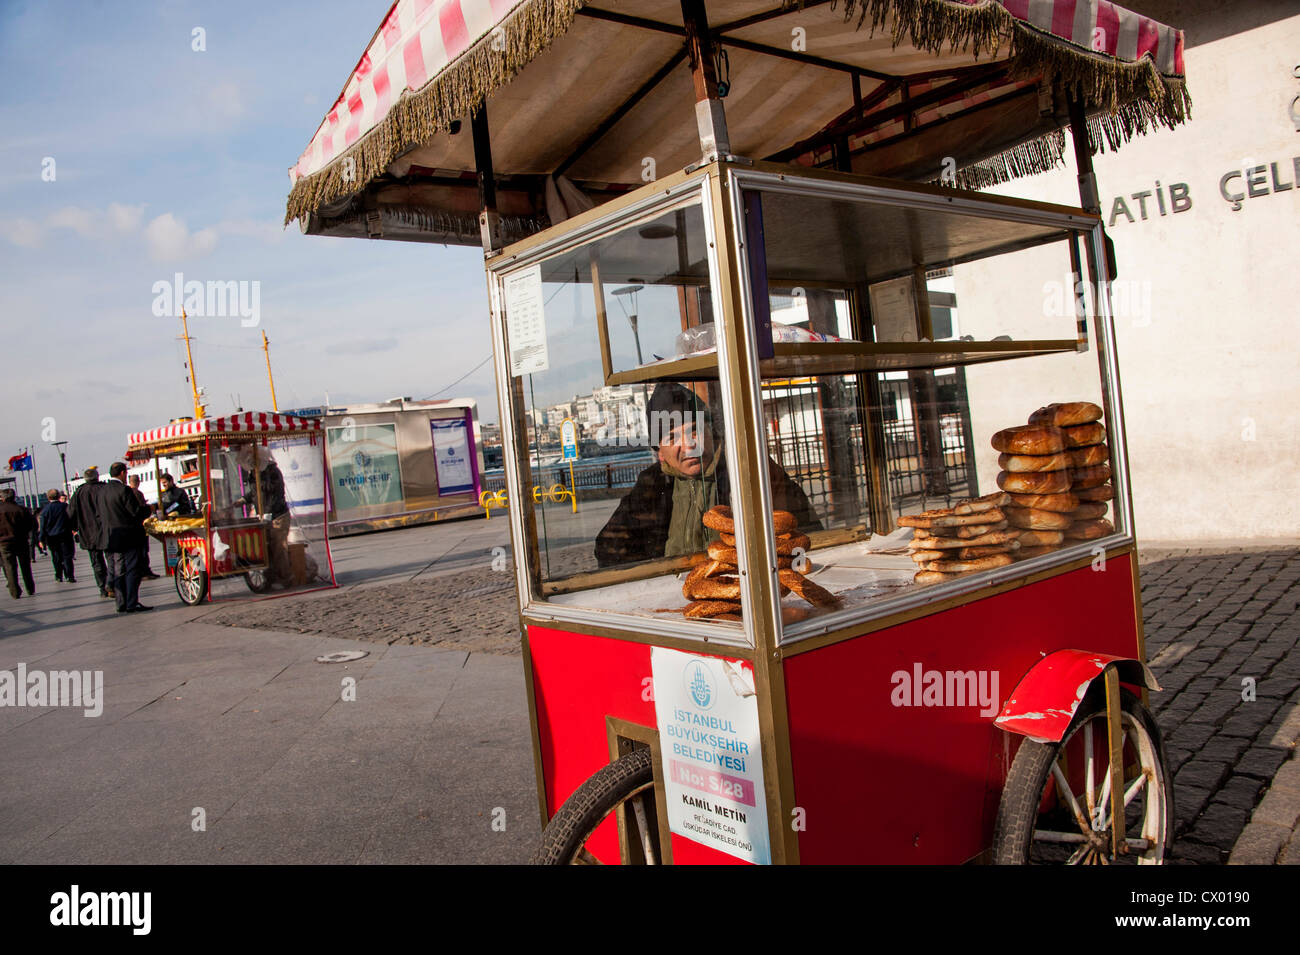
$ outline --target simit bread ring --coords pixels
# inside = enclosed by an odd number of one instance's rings
[[[1067,538],[1079,540],[1092,540],[1113,533],[1114,529],[1110,521],[1102,518],[1073,522],[1065,532]]]
[[[776,542],[776,551],[779,556],[791,556],[797,548],[806,553],[811,545],[810,537],[803,534],[784,535],[784,539],[778,538]]]
[[[834,607],[839,605],[839,599],[816,583],[807,579],[793,570],[779,570],[778,575],[779,581],[803,599],[816,606],[825,607]]]
[[[1013,504],[1018,506],[1058,512],[1070,512],[1079,505],[1079,499],[1069,491],[1049,494],[1014,494],[1010,495]]]
[[[1108,509],[1108,505],[1104,502],[1087,502],[1081,504],[1069,513],[1075,522],[1080,521],[1104,517]]]
[[[1066,453],[1070,458],[1072,468],[1081,468],[1101,464],[1109,463],[1109,453],[1107,444],[1103,443],[1077,448],[1068,449]]]
[[[1090,402],[1068,402],[1064,403],[1052,403],[1033,412],[1028,419],[1030,425],[1050,425],[1058,427],[1075,426],[1100,420],[1103,415],[1102,407]]]
[[[693,582],[690,592],[684,594],[689,600],[720,600],[739,601],[741,594],[739,578],[730,576],[722,576],[711,578],[700,578]]]
[[[975,513],[992,510],[1001,507],[1010,502],[1009,497],[1005,492],[998,491],[978,498],[969,499],[958,503],[951,510],[957,514]]]
[[[1069,514],[1030,508],[1008,507],[1008,520],[1014,526],[1026,529],[1049,530],[1063,530],[1071,525],[1072,519]]]
[[[736,544],[736,538],[734,534],[719,532],[719,536],[722,543],[729,547],[735,548]]]
[[[1006,491],[1021,494],[1052,494],[1070,491],[1070,479],[1067,471],[1055,471],[1031,473],[1021,473],[1002,471],[997,476],[996,480],[999,487]]]
[[[1072,493],[1082,502],[1102,502],[1112,500],[1115,494],[1113,486],[1107,483],[1096,487],[1075,489]]]
[[[723,614],[739,614],[740,606],[738,602],[724,601],[696,600],[687,606],[683,612],[686,617],[693,618],[705,618],[716,617]]]
[[[1111,476],[1111,470],[1108,464],[1102,464],[1073,470],[1069,472],[1072,484],[1072,489],[1085,489],[1098,486],[1107,482]]]
[[[1104,426],[1098,423],[1090,423],[1061,429],[1064,433],[1067,446],[1073,448],[1101,444],[1106,440],[1106,431]]]
[[[1059,530],[1047,530],[1032,529],[1023,531],[1018,540],[1021,546],[1020,552],[1022,556],[1026,550],[1037,547],[1050,546],[1054,547],[1060,545],[1064,540],[1064,533]]]
[[[1055,454],[1037,455],[1018,455],[1006,453],[999,454],[998,466],[1004,470],[1012,472],[1041,472],[1068,469],[1071,465],[1071,460],[1067,452],[1059,452]]]
[[[1008,554],[999,554],[965,561],[952,560],[932,561],[923,568],[926,570],[953,573],[962,573],[986,570],[1008,565],[1013,563],[1013,558]]]
[[[994,450],[1014,454],[1037,455],[1053,454],[1063,451],[1066,446],[1066,438],[1060,429],[1050,426],[1025,425],[1005,429],[994,434],[990,440]]]
[[[1022,532],[1018,529],[1009,528],[1002,530],[998,530],[970,538],[941,538],[933,537],[920,540],[909,541],[907,546],[911,550],[948,549],[977,546],[984,546],[1002,544],[1018,539]]]
[[[735,527],[731,507],[724,505],[718,505],[705,512],[701,520],[704,526],[721,533],[735,535]]]
[[[777,510],[772,513],[774,531],[778,535],[792,533],[796,531],[798,526],[795,517],[791,512]]]

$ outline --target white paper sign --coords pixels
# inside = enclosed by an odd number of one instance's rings
[[[474,491],[474,486],[469,451],[467,421],[462,419],[430,420],[434,448],[439,496]]]
[[[754,864],[769,864],[771,860],[758,714],[752,671],[740,663],[653,647],[651,662],[670,831]]]
[[[286,501],[295,517],[320,514],[324,512],[325,482],[321,447],[310,443],[309,438],[272,442],[269,449],[282,474],[285,483]]]
[[[875,326],[875,340],[879,342],[902,342],[917,341],[918,310],[912,276],[905,276],[900,278],[871,285],[869,289],[872,316]]]
[[[511,275],[503,281],[510,355],[510,369],[513,377],[544,371],[549,367],[541,279],[541,266],[537,265]]]

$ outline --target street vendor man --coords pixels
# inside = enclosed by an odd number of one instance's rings
[[[161,491],[159,497],[158,508],[164,518],[191,516],[194,512],[193,503],[187,493],[176,486],[172,477],[169,473],[163,473],[160,477]]]
[[[652,446],[656,446],[658,460],[643,471],[596,538],[595,559],[603,566],[698,553],[718,538],[717,532],[701,524],[704,513],[716,505],[730,505],[730,486],[721,434],[714,430],[714,418],[703,401],[680,384],[669,382],[657,385],[647,406]],[[776,462],[768,459],[774,509],[792,512],[802,534],[823,529],[804,491]]]
[[[254,470],[256,469],[261,490],[260,512],[271,519],[267,531],[267,540],[272,573],[275,580],[287,588],[291,580],[291,569],[288,551],[288,539],[290,528],[290,513],[283,474],[269,451],[252,444],[244,444],[237,453],[237,462],[242,472],[247,492],[234,503],[256,509],[259,505],[257,485],[254,481]]]

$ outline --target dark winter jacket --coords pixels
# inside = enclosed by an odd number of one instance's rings
[[[656,462],[640,474],[632,490],[625,496],[596,539],[595,556],[601,566],[660,558],[664,556],[672,514],[673,479],[665,473],[660,463]],[[775,461],[768,459],[774,509],[794,513],[800,532],[821,531],[822,526],[804,492]],[[725,457],[717,467],[717,504],[730,505],[730,486]]]
[[[40,533],[40,540],[46,541],[52,538],[62,538],[72,533],[72,526],[68,512],[68,505],[61,501],[55,500],[47,503],[41,510],[39,515]]]
[[[0,501],[0,541],[12,544],[25,543],[29,540],[33,523],[33,517],[28,509],[14,501]]]
[[[108,487],[104,481],[98,480],[93,482],[86,482],[73,493],[68,505],[68,515],[72,528],[78,535],[82,548],[89,551],[94,550],[103,551],[107,549],[107,531],[101,515],[101,500]]]
[[[111,553],[126,553],[140,548],[146,541],[146,536],[142,523],[152,513],[146,504],[141,503],[134,490],[121,482],[114,480],[107,483],[105,491],[100,500],[101,516],[106,529],[107,544],[103,549]]]
[[[164,517],[173,517],[190,515],[195,511],[192,502],[186,491],[174,485],[169,489],[161,492],[159,500],[159,507]]]

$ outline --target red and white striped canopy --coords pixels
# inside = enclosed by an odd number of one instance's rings
[[[166,444],[181,443],[190,438],[224,435],[267,435],[273,433],[308,432],[320,432],[322,428],[321,419],[259,412],[243,412],[234,415],[216,418],[188,419],[172,423],[163,427],[129,434],[127,440],[129,450],[133,450]]]
[[[486,102],[501,214],[525,232],[545,225],[546,211],[538,201],[546,177],[564,175],[598,201],[644,183],[647,157],[654,159],[660,176],[700,159],[681,0],[398,0],[391,8],[291,173],[287,221],[301,217],[308,232],[432,241],[477,241],[478,231],[471,135],[457,125]],[[826,166],[834,141],[849,151],[852,171],[901,178],[935,178],[942,159],[955,155],[962,170],[997,157],[997,181],[1044,168],[1060,158],[1066,89],[1081,91],[1096,141],[1104,135],[1112,147],[1155,125],[1173,126],[1187,118],[1182,32],[1102,0],[703,0],[713,41],[725,52],[730,91],[724,101],[732,153],[752,158]],[[978,174],[964,182],[977,187],[986,181]],[[1060,149],[1041,148],[1049,134]],[[352,202],[369,189],[371,202]]]

